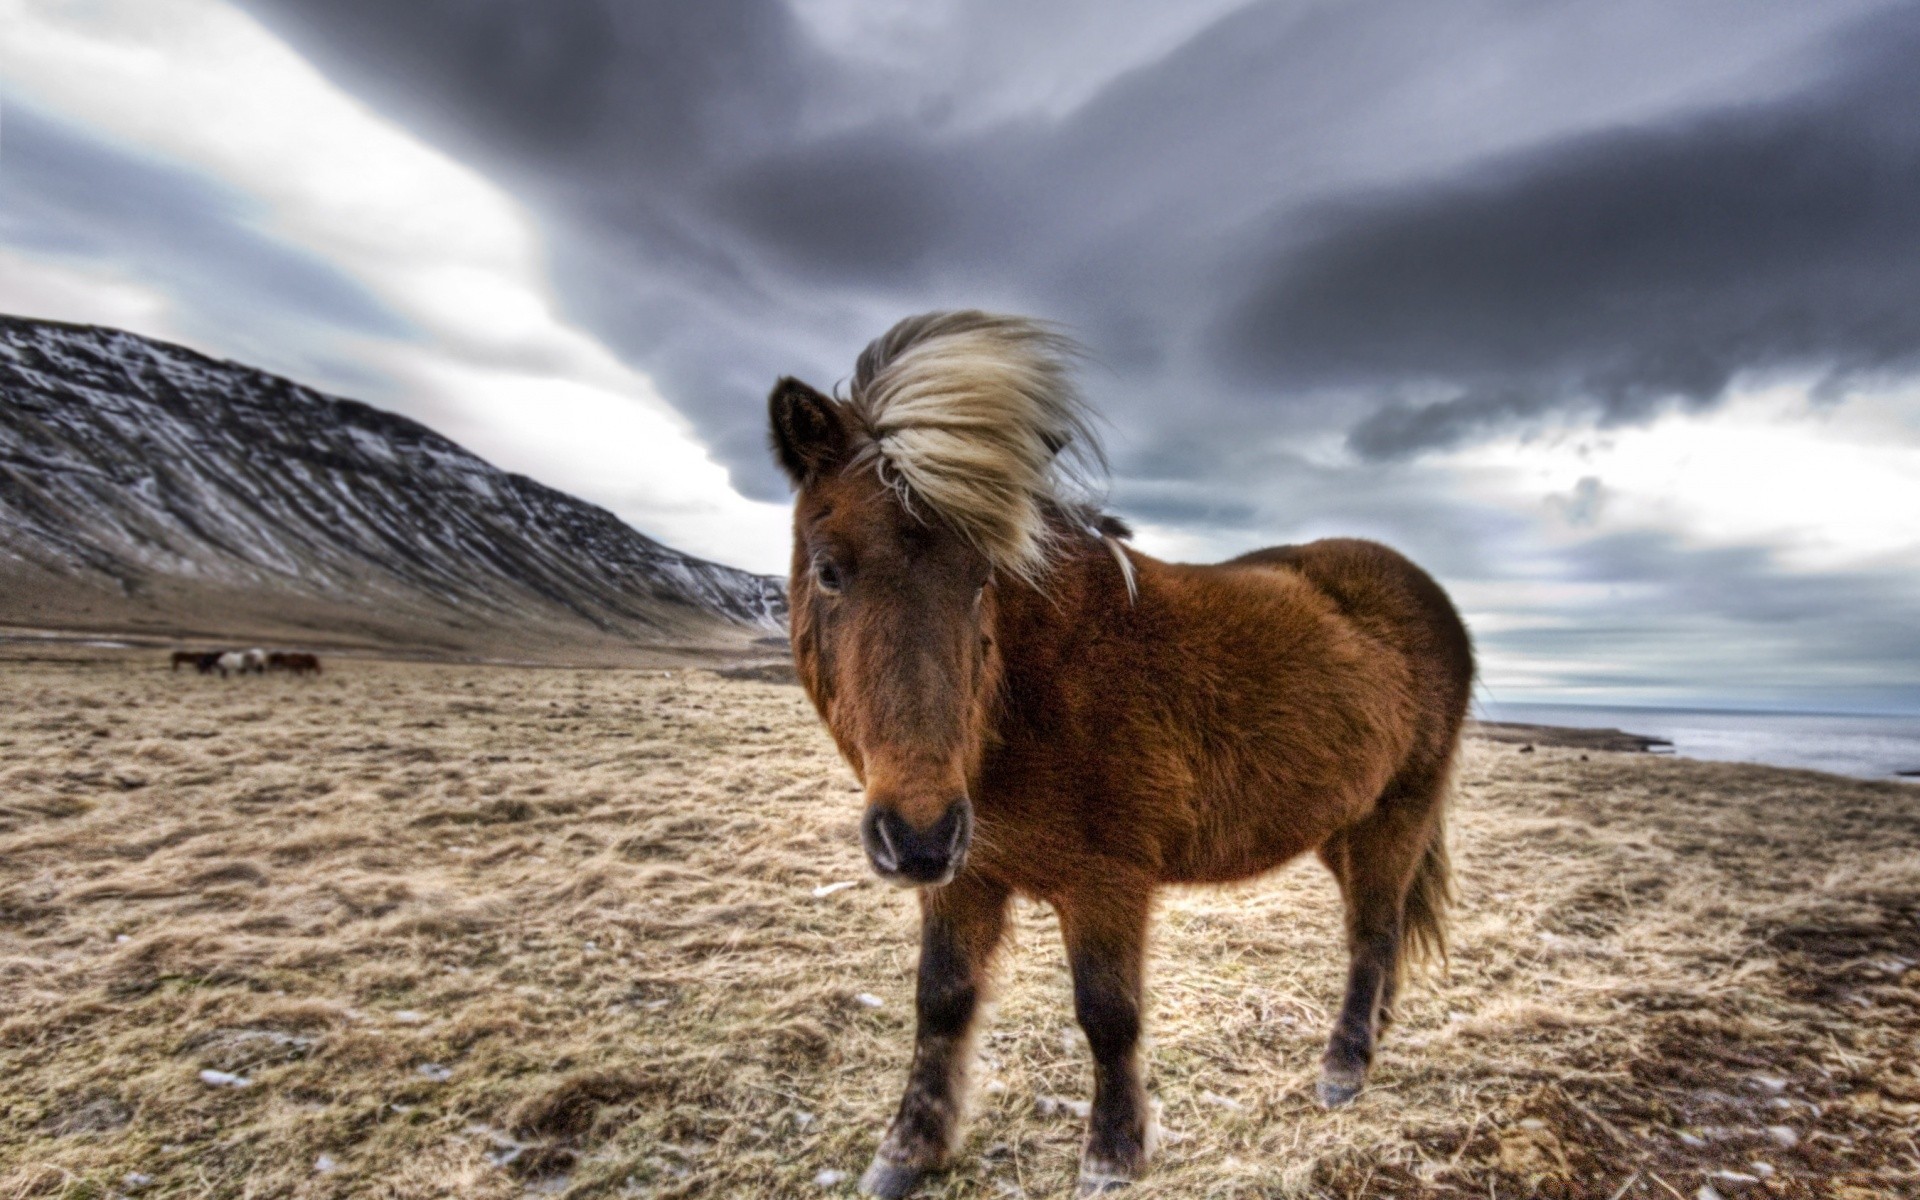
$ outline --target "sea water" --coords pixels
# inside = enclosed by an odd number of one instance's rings
[[[1675,754],[1696,759],[1752,762],[1813,769],[1863,778],[1883,779],[1902,771],[1920,771],[1920,716],[1824,714],[1477,702],[1474,715],[1486,720],[1590,728],[1611,728],[1670,740]]]

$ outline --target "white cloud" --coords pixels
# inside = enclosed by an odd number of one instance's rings
[[[105,324],[162,339],[177,339],[179,335],[168,319],[169,300],[148,286],[127,277],[107,263],[79,265],[47,262],[0,245],[0,311],[75,323]]]
[[[399,388],[371,398],[428,419],[494,462],[607,506],[644,531],[689,552],[761,570],[781,569],[786,535],[784,509],[743,499],[646,376],[628,368],[559,312],[536,225],[524,209],[483,176],[419,140],[343,92],[252,18],[217,0],[0,0],[0,21],[8,30],[8,87],[37,106],[207,175],[259,204],[261,231],[318,255],[416,327],[416,338],[383,343],[337,341],[290,358],[383,366]],[[110,264],[57,263],[14,252],[1,297],[14,312],[120,325],[166,337],[172,300],[115,279]],[[324,377],[301,381],[352,392]],[[211,352],[238,356],[232,347],[202,345]]]
[[[1219,560],[1244,551],[1232,549],[1228,541],[1206,530],[1135,521],[1132,544],[1147,554],[1164,560],[1202,562]]]
[[[697,449],[684,419],[663,405],[635,404],[630,386],[612,386],[583,379],[525,374],[495,366],[477,366],[454,357],[413,354],[394,360],[394,371],[423,391],[461,397],[460,405],[436,422],[439,430],[485,458],[547,483],[567,479],[566,489],[604,506],[644,531],[686,551],[711,554],[705,547],[723,547],[728,561],[783,574],[790,543],[786,507],[747,501],[729,487],[725,471]]]
[[[1741,391],[1711,414],[1673,413],[1640,427],[1535,439],[1507,438],[1454,451],[1441,460],[1457,473],[1462,491],[1487,503],[1546,515],[1565,514],[1581,492],[1605,499],[1584,508],[1589,520],[1556,531],[1552,520],[1542,522],[1542,534],[1573,540],[1608,531],[1657,529],[1701,547],[1764,544],[1775,547],[1781,564],[1806,571],[1848,569],[1920,554],[1920,408],[1912,391],[1865,392],[1836,405],[1816,405],[1800,385]]]

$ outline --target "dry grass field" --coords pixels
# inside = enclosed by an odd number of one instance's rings
[[[859,799],[797,689],[692,671],[562,670],[336,661],[320,679],[171,676],[157,657],[90,650],[0,661],[0,1196],[824,1196],[848,1194],[890,1110],[910,1051],[912,897],[871,883],[854,835]],[[1170,894],[1157,924],[1148,1056],[1166,1140],[1140,1197],[1549,1195],[1554,1197],[1920,1196],[1920,790],[1782,770],[1473,742],[1455,806],[1454,847],[1460,894],[1450,972],[1413,985],[1362,1100],[1331,1115],[1311,1103],[1315,1063],[1343,975],[1333,887],[1311,862],[1237,890]],[[1068,1195],[1090,1076],[1049,911],[1023,904],[975,1072],[975,1112],[954,1170],[930,1195]]]

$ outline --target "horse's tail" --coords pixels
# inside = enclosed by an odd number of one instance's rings
[[[1452,785],[1450,772],[1442,780],[1435,804],[1430,837],[1414,873],[1403,910],[1400,961],[1404,964],[1415,962],[1447,962],[1448,908],[1452,899],[1451,872],[1446,833],[1447,804]]]

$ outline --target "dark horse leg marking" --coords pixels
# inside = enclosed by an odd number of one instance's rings
[[[1361,1090],[1374,1055],[1377,1034],[1389,1023],[1401,971],[1407,894],[1433,835],[1441,784],[1409,789],[1392,788],[1372,816],[1328,840],[1318,855],[1339,882],[1345,903],[1350,965],[1345,997],[1323,1058],[1316,1096],[1325,1107],[1338,1107],[1351,1101]]]
[[[892,1199],[907,1194],[928,1172],[944,1165],[957,1132],[974,1020],[993,951],[1001,940],[1009,894],[1006,887],[964,872],[944,887],[921,889],[922,936],[916,1000],[917,1022],[915,1052],[906,1088],[894,1119],[859,1186],[864,1194]]]
[[[1080,1167],[1079,1186],[1082,1195],[1121,1187],[1140,1176],[1152,1149],[1152,1117],[1141,1074],[1138,1047],[1142,1024],[1145,949],[1151,893],[1144,885],[1134,894],[1106,894],[1060,905],[1061,923],[1073,979],[1076,1016],[1088,1040],[1096,1069],[1087,1140]]]

